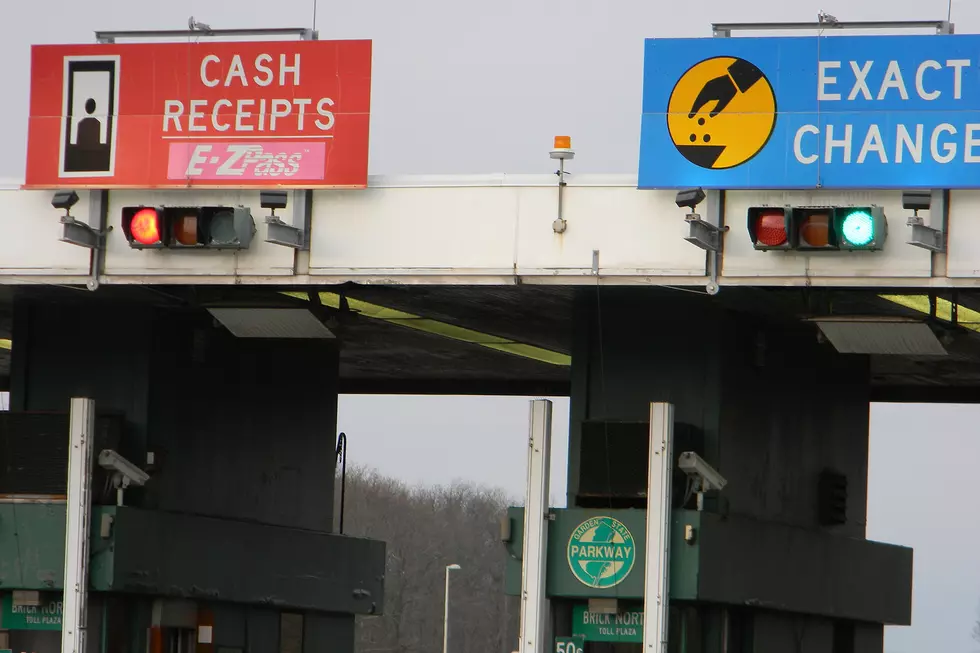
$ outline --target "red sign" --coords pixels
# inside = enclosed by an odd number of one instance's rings
[[[347,41],[294,41],[69,45],[45,45],[32,47],[31,94],[25,188],[188,188],[365,187],[367,182],[372,45],[370,40]]]

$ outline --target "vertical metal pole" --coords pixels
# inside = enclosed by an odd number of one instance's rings
[[[444,604],[443,645],[443,653],[448,653],[448,642],[449,620],[449,582],[450,568],[447,566],[445,570],[445,581]]]
[[[548,400],[532,400],[530,407],[530,435],[528,443],[528,460],[524,520],[524,535],[522,565],[522,594],[519,653],[548,653],[545,623],[547,609],[546,578],[547,528],[548,523],[552,416],[552,402]]]
[[[91,519],[91,497],[90,492],[95,424],[95,403],[91,398],[72,398],[70,404],[69,462],[68,466],[66,527],[62,638],[61,653],[85,653],[86,648],[89,539],[89,527]]]
[[[664,402],[650,403],[650,431],[646,537],[646,571],[644,595],[643,653],[667,653],[668,624],[669,555],[671,508],[671,477],[672,473],[674,408],[672,404]]]
[[[345,490],[346,492],[346,470],[347,448],[347,437],[345,433],[341,432],[338,437],[335,453],[335,458],[342,456],[341,462],[342,466],[341,471],[341,484],[339,514],[339,534],[343,534],[344,530]]]
[[[458,564],[451,564],[446,566],[445,571],[445,583],[444,606],[443,643],[443,653],[448,653],[449,631],[449,623],[450,613],[449,609],[450,591],[450,572],[461,569]]]

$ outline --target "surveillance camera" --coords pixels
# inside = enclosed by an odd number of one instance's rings
[[[101,467],[108,470],[113,471],[122,476],[122,485],[127,486],[131,484],[142,486],[149,478],[148,474],[113,450],[109,449],[101,450],[98,458],[98,462]]]
[[[716,470],[694,452],[688,451],[680,454],[678,466],[682,470],[690,477],[700,480],[701,491],[720,490],[724,488],[728,481]]]

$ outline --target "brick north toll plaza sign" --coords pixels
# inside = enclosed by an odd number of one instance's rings
[[[367,177],[370,112],[372,48],[371,40],[295,41],[62,45],[33,46],[31,61],[31,91],[25,188],[115,188],[366,187]]]

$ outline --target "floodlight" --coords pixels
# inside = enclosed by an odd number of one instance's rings
[[[262,208],[266,209],[270,209],[274,211],[277,209],[285,209],[287,206],[287,191],[276,190],[278,191],[260,191],[260,203]]]
[[[56,191],[52,197],[51,204],[53,208],[65,210],[67,212],[79,201],[79,197],[75,190],[69,190],[65,191]]]
[[[930,209],[932,193],[929,191],[906,191],[902,193],[903,209],[917,211]]]
[[[704,201],[706,195],[703,189],[699,187],[697,188],[679,191],[676,195],[675,202],[678,207],[688,207],[693,211],[697,205]]]

